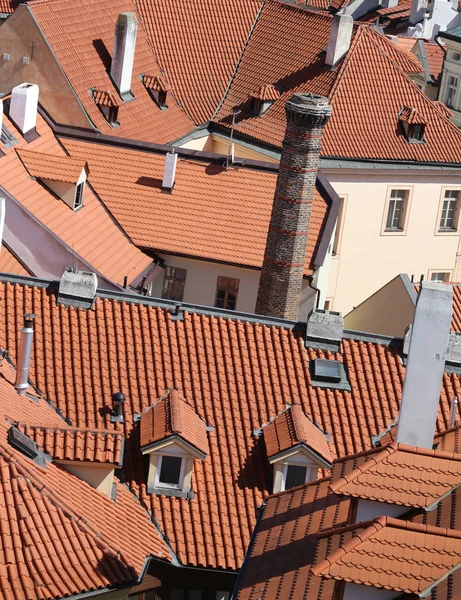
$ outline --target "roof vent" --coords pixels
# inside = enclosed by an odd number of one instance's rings
[[[26,435],[14,426],[11,426],[8,432],[8,441],[10,445],[14,448],[18,450],[31,459],[35,459],[39,455],[39,451],[36,443]]]
[[[353,18],[349,15],[337,13],[333,18],[331,26],[325,61],[325,65],[329,67],[335,67],[339,62],[348,52],[350,45],[353,27]]]
[[[117,392],[112,395],[113,410],[110,417],[111,422],[119,422],[124,423],[123,409],[123,405],[126,401],[125,395],[121,392]]]
[[[36,84],[24,83],[13,88],[11,96],[9,115],[11,119],[23,134],[35,130],[36,124],[38,106],[39,88]]]
[[[126,12],[120,14],[116,22],[113,52],[110,75],[119,92],[121,98],[125,101],[133,99],[134,97],[131,92],[131,85],[136,43],[138,22],[135,13]]]
[[[91,272],[79,271],[76,267],[72,267],[65,270],[61,278],[59,286],[58,298],[57,303],[60,304],[71,305],[83,308],[91,308],[95,297],[98,283],[97,275]]]
[[[25,395],[29,386],[28,379],[31,352],[34,332],[33,325],[33,320],[37,316],[33,314],[24,314],[24,326],[21,332],[17,369],[16,374],[15,387],[19,395]]]
[[[177,161],[178,156],[174,151],[166,154],[165,163],[164,173],[162,183],[162,190],[166,191],[171,192],[174,186],[175,182],[175,177]]]
[[[346,372],[343,363],[337,360],[321,359],[315,359],[310,362],[310,368],[312,383],[312,387],[316,387],[338,389],[345,391],[351,391]]]
[[[342,314],[338,312],[321,309],[313,309],[309,315],[307,322],[306,335],[306,347],[311,347],[317,349],[332,350],[334,353],[339,351],[344,329],[344,322]]]

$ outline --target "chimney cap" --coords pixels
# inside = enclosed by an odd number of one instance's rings
[[[309,92],[308,93],[302,92],[295,92],[287,102],[286,106],[287,110],[303,113],[326,113],[331,114],[332,108],[328,101],[327,97]]]
[[[126,396],[121,392],[115,392],[112,396],[112,400],[115,404],[115,402],[122,403],[126,401]]]

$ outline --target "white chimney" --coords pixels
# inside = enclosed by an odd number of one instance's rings
[[[453,291],[452,286],[429,282],[422,282],[416,304],[400,411],[396,442],[431,449],[433,445],[433,441],[439,403],[441,387],[448,347],[452,310]]]
[[[132,72],[134,61],[137,31],[137,18],[135,14],[127,12],[120,14],[116,22],[112,61],[110,74],[113,81],[117,88],[122,99],[125,100],[132,98],[131,89]]]
[[[13,88],[11,98],[10,105],[9,116],[22,133],[24,134],[36,127],[37,114],[38,106],[39,88],[36,84],[24,83]]]
[[[349,15],[337,13],[333,18],[330,30],[330,35],[326,54],[325,65],[333,68],[348,52],[350,45],[353,27],[353,18]]]
[[[17,365],[15,387],[19,395],[24,395],[29,387],[28,378],[33,337],[33,319],[37,316],[32,314],[24,314],[24,326],[21,331],[21,335]]]
[[[165,166],[162,184],[162,189],[165,190],[171,191],[174,186],[176,169],[178,154],[174,152],[170,152],[166,154]]]

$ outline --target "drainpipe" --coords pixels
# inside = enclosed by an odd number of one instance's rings
[[[320,289],[317,287],[313,285],[314,275],[311,275],[307,277],[309,287],[315,292],[316,296],[315,308],[317,309],[319,308],[320,298]]]
[[[442,66],[442,77],[445,70],[444,68],[446,57],[446,49],[439,41],[439,33],[441,32],[438,32],[435,37],[434,40],[437,44],[442,50],[444,54],[444,56]],[[440,97],[441,87],[441,82],[440,80],[437,95],[437,99],[438,101]]]

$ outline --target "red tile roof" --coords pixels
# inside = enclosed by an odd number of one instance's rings
[[[96,89],[93,92],[93,98],[96,104],[102,106],[117,107],[122,104],[120,97],[117,98],[114,92],[108,91],[103,91]]]
[[[130,283],[152,263],[152,259],[148,257],[137,248],[121,230],[105,207],[94,193],[90,186],[85,186],[83,208],[74,212],[41,183],[32,179],[18,155],[27,158],[28,169],[34,167],[34,172],[59,177],[57,170],[71,164],[70,170],[75,174],[74,165],[82,166],[86,163],[85,159],[69,158],[50,128],[39,114],[36,127],[40,137],[31,143],[27,143],[5,115],[4,123],[19,142],[8,149],[0,142],[1,149],[6,155],[0,158],[2,173],[1,186],[40,222],[107,279],[122,285],[126,275]]]
[[[434,84],[438,85],[440,82],[440,78],[442,71],[443,63],[445,54],[443,49],[436,43],[432,43],[428,41],[424,41],[424,45],[430,74]]]
[[[255,98],[264,101],[268,101],[272,100],[273,101],[277,100],[280,96],[280,92],[271,84],[267,84],[261,86],[256,90],[248,95],[252,98]]]
[[[91,120],[101,133],[110,135],[160,143],[166,143],[180,137],[193,129],[193,123],[179,107],[173,98],[168,106],[168,110],[163,111],[153,102],[140,77],[144,72],[154,76],[160,74],[154,53],[151,47],[142,23],[138,26],[131,90],[136,99],[120,104],[118,115],[119,127],[112,128],[101,113],[89,92],[93,89],[110,92],[117,99],[119,95],[110,78],[105,64],[93,42],[98,41],[108,54],[112,56],[115,25],[118,14],[125,12],[135,12],[135,3],[130,0],[113,0],[109,2],[95,2],[91,0],[35,0],[28,5],[39,25],[73,89]]]
[[[78,427],[113,429],[109,417],[103,410],[114,391],[122,391],[126,394],[124,431],[127,442],[124,463],[126,482],[152,512],[182,563],[236,569],[240,567],[256,521],[256,508],[269,490],[270,472],[264,445],[253,437],[253,432],[281,412],[288,402],[300,404],[304,413],[330,436],[338,456],[370,449],[372,436],[384,430],[397,416],[405,371],[397,348],[344,338],[341,355],[307,349],[298,333],[285,328],[226,318],[185,312],[178,318],[156,306],[153,300],[141,297],[137,303],[98,298],[92,311],[56,306],[56,296],[45,288],[1,282],[0,287],[0,345],[8,347],[14,361],[17,355],[22,316],[26,311],[37,314],[30,377],[51,401]],[[181,389],[185,399],[214,431],[208,433],[209,455],[204,461],[195,461],[192,482],[195,497],[192,501],[147,494],[145,466],[140,452],[138,435],[133,435],[133,415],[147,409],[168,387]],[[326,357],[344,362],[352,392],[311,387],[309,360]],[[455,395],[461,399],[461,378],[455,374],[444,374],[437,428],[444,431],[450,421],[451,400]],[[298,533],[302,537],[306,528],[301,527]]]
[[[426,118],[419,113],[417,109],[405,106],[404,106],[399,113],[400,120],[405,122],[409,124],[426,124],[427,122]]]
[[[34,274],[27,270],[24,266],[13,252],[4,244],[1,246],[0,259],[0,273],[10,273],[20,275],[29,275]]]
[[[290,448],[295,447],[301,444],[306,446],[328,462],[332,462],[334,454],[334,450],[330,445],[324,433],[304,414],[300,405],[292,405],[286,409],[267,425],[263,429],[264,439],[268,457],[272,457]]]
[[[450,118],[452,117],[454,113],[442,102],[437,100],[432,101],[436,107],[442,112],[445,117]]]
[[[124,439],[122,433],[103,430],[93,430],[84,428],[58,427],[47,427],[28,424],[19,424],[18,428],[36,442],[37,446],[56,460],[62,460],[103,463],[107,463],[120,466],[122,461]]]
[[[356,466],[356,457],[341,459],[335,463],[331,489],[334,493],[387,503],[432,510],[439,501],[461,483],[461,455],[456,455],[446,452],[421,449],[394,443],[382,449],[374,450],[367,454],[364,462]],[[348,461],[353,462],[350,467],[343,463]]]
[[[261,5],[258,0],[233,0],[231,5],[220,0],[191,0],[175,5],[174,17],[172,13],[170,0],[136,0],[135,4],[142,18],[161,68],[174,90],[180,104],[196,124],[205,123],[211,119],[227,89]]]
[[[177,390],[171,390],[150,408],[141,414],[140,431],[140,445],[144,448],[156,443],[176,436],[184,440],[205,455],[209,453],[206,425],[195,411],[185,400]]]
[[[148,89],[156,90],[166,92],[170,91],[172,89],[170,85],[163,76],[154,76],[144,75],[143,80],[144,86]]]
[[[223,165],[224,159],[212,162],[180,157],[177,163],[175,185],[171,194],[162,193],[161,186],[166,155],[119,148],[106,144],[85,143],[62,138],[62,142],[73,158],[88,161],[91,173],[90,182],[107,207],[137,246],[154,250],[258,268],[262,265],[276,182],[276,173],[261,170],[231,167],[227,172]],[[309,229],[305,274],[310,274],[327,215],[327,203],[316,191]]]
[[[322,156],[355,159],[426,161],[456,163],[461,161],[461,132],[435,108],[433,104],[410,79],[406,73],[420,73],[422,68],[417,61],[370,26],[362,24],[355,25],[349,54],[334,71],[324,67],[325,48],[328,42],[332,17],[323,13],[310,12],[269,0],[265,4],[224,103],[215,120],[228,128],[231,122],[231,112],[237,108],[243,109],[237,120],[236,129],[242,135],[272,147],[280,147],[286,127],[285,105],[288,98],[296,91],[312,92],[327,96],[333,108],[333,115],[325,129],[322,142]],[[403,105],[414,107],[428,123],[425,134],[426,144],[410,144],[396,126],[399,112]],[[254,117],[247,106],[248,94],[258,86],[271,83],[283,90],[280,97],[262,117]]]
[[[86,166],[86,162],[64,156],[58,156],[22,149],[16,151],[28,174],[32,177],[76,184],[83,170]]]

